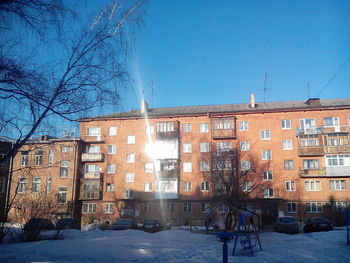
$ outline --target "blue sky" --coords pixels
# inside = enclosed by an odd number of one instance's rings
[[[140,89],[144,89],[146,100],[154,107],[240,103],[248,102],[250,92],[255,93],[257,101],[264,101],[264,74],[268,71],[266,101],[303,100],[308,98],[307,80],[310,84],[310,97],[331,98],[350,97],[350,60],[341,68],[350,54],[350,1],[323,1],[254,1],[194,0],[160,1],[150,0],[148,6],[144,28],[137,36],[135,55],[132,59],[130,68],[135,78],[135,92],[129,92],[123,104],[125,110],[139,107]],[[340,68],[342,69],[325,89],[326,84]],[[150,89],[153,81],[153,97]]]

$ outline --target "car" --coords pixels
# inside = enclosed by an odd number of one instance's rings
[[[55,226],[50,220],[42,218],[32,218],[25,224],[23,229],[24,231],[41,230],[54,230],[55,228]]]
[[[165,229],[166,229],[165,225],[162,220],[158,219],[146,219],[143,224],[142,226],[142,230],[146,232],[152,232],[152,233],[164,230]]]
[[[284,233],[289,233],[293,234],[295,233],[299,233],[299,225],[295,218],[290,216],[281,216],[283,217],[278,217],[277,221],[274,226],[274,230],[277,232]]]
[[[313,217],[315,218],[311,218],[306,221],[303,228],[305,234],[306,233],[320,231],[328,231],[333,230],[333,226],[330,221],[329,219],[322,217]]]
[[[132,219],[120,219],[111,225],[111,229],[116,230],[134,229],[137,229],[137,223]]]
[[[79,221],[73,218],[63,218],[65,219],[60,219],[56,224],[56,229],[60,230],[67,229],[80,229],[80,226]]]

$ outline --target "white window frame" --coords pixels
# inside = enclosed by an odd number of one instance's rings
[[[152,125],[146,125],[146,134],[149,135],[154,134],[154,126]]]
[[[261,151],[262,155],[262,160],[272,160],[272,150],[263,150]]]
[[[248,121],[239,121],[239,130],[242,131],[248,131],[249,129]]]
[[[285,181],[285,190],[288,191],[296,191],[296,186],[295,181],[291,180],[293,181]]]
[[[33,176],[32,183],[32,193],[38,193],[40,192],[41,182],[41,178],[39,176],[35,176],[34,178]]]
[[[205,122],[206,123],[200,123],[200,133],[205,133],[209,132],[209,123]]]
[[[243,151],[249,151],[250,149],[250,143],[247,141],[241,141],[240,144],[240,150]]]
[[[241,161],[241,172],[245,172],[250,170],[251,168],[251,162],[246,160],[242,160],[244,161]]]
[[[107,150],[107,154],[116,154],[116,145],[115,144],[111,144],[107,146],[108,152]]]
[[[88,127],[87,130],[87,136],[96,136],[101,135],[101,128],[99,127]]]
[[[201,208],[200,206],[201,210],[201,213],[209,213],[210,211],[210,203],[206,202],[205,203],[201,203]]]
[[[114,164],[107,164],[107,174],[114,174],[116,171],[116,165]]]
[[[29,153],[28,151],[24,151],[22,152],[21,153],[21,166],[28,166],[29,164]]]
[[[326,155],[325,157],[326,161],[326,165],[327,167],[350,166],[350,155],[348,154],[335,154],[331,155]]]
[[[17,193],[25,193],[26,189],[27,178],[22,176],[23,177],[19,177],[18,182],[18,184]]]
[[[201,192],[208,192],[210,189],[210,182],[206,181],[202,182],[201,183],[200,188]]]
[[[107,214],[111,214],[113,213],[113,209],[114,205],[113,203],[105,203],[104,208],[104,212]]]
[[[46,193],[51,193],[52,189],[52,177],[48,176],[50,177],[47,177],[46,182]]]
[[[58,194],[58,203],[66,203],[67,201],[67,187],[58,187],[58,192],[57,190]],[[64,200],[62,200],[62,196],[64,196]]]
[[[322,189],[321,181],[317,180],[308,180],[304,181],[304,187],[305,191],[321,191]]]
[[[151,182],[145,182],[144,185],[144,191],[147,192],[152,192],[153,188],[153,183]]]
[[[62,146],[61,148],[61,152],[64,153],[70,152],[70,147],[68,146]]]
[[[321,169],[318,167],[320,167],[319,163],[320,163],[318,159],[304,159],[303,162],[303,169],[310,170],[316,170]]]
[[[192,143],[183,143],[183,153],[192,153]]]
[[[50,166],[54,164],[54,149],[49,149],[48,154],[48,165]]]
[[[188,192],[192,191],[192,182],[184,182],[183,185],[184,191]]]
[[[339,118],[340,117],[324,117],[323,120],[324,127],[333,127],[338,126],[340,125]],[[331,120],[332,124],[330,125],[327,124],[326,121],[327,123],[326,119],[329,120]]]
[[[248,192],[252,191],[252,182],[248,181],[244,181],[243,183],[242,181],[242,185],[241,187],[243,192]]]
[[[209,163],[207,162],[202,161],[201,163],[200,161],[200,171],[204,172],[205,171],[209,171],[210,169]]]
[[[200,151],[201,153],[208,152],[210,151],[210,147],[208,142],[204,142],[200,143]]]
[[[135,159],[136,155],[135,153],[127,153],[126,156],[126,163],[135,163]]]
[[[106,183],[106,192],[114,192],[114,189],[115,191],[114,183]]]
[[[134,135],[128,135],[127,138],[127,144],[135,144],[136,142],[136,136]]]
[[[263,140],[271,140],[271,134],[270,129],[263,129],[265,130],[260,130],[260,139]]]
[[[125,191],[125,199],[133,199],[134,197],[134,190],[132,189],[128,189],[126,190]]]
[[[191,123],[183,123],[182,128],[183,132],[187,132],[185,133],[190,132],[191,132],[192,127]]]
[[[283,140],[283,150],[293,150],[292,140]]]
[[[343,191],[347,190],[346,180],[330,180],[329,182],[331,192],[332,191]]]
[[[35,153],[35,166],[39,166],[43,165],[43,151],[41,150],[36,150]]]
[[[297,213],[297,203],[295,202],[288,202],[286,205],[287,214],[288,213]]]
[[[144,205],[143,212],[146,213],[151,213],[152,211],[152,204],[150,203],[144,203]]]
[[[184,202],[186,203],[183,203],[183,212],[186,213],[191,213],[192,211],[192,203],[188,202]]]
[[[96,213],[96,209],[97,207],[96,203],[87,203],[83,204],[82,208],[82,212],[83,214],[90,213]]]
[[[305,209],[306,213],[322,213],[323,211],[323,204],[320,202],[309,202],[305,203]]]
[[[192,163],[190,162],[184,162],[183,165],[183,172],[190,173],[192,172]]]
[[[291,120],[287,119],[283,119],[285,120],[281,120],[281,129],[284,130],[290,130],[291,128]]]
[[[135,174],[130,172],[127,172],[125,175],[125,182],[135,182]]]
[[[265,181],[272,181],[273,179],[273,172],[269,170],[265,171],[264,170],[263,179]]]
[[[69,170],[69,161],[67,160],[62,160],[60,163],[60,169],[59,178],[68,178]],[[67,172],[64,172],[65,171]]]
[[[154,171],[154,163],[145,163],[145,167],[144,170],[145,168],[145,173],[153,173]]]
[[[284,160],[284,170],[294,170],[294,160]]]
[[[274,198],[274,192],[273,188],[264,188],[264,198]]]
[[[116,126],[112,126],[108,128],[109,136],[116,136],[117,134],[117,127]]]
[[[217,151],[222,152],[231,151],[232,149],[232,142],[218,142],[217,145]]]

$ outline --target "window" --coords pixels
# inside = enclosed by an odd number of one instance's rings
[[[311,147],[318,146],[319,144],[318,136],[316,135],[307,135],[305,136],[301,135],[300,138],[301,138],[300,141],[300,146],[303,147]]]
[[[192,172],[192,163],[186,163],[188,162],[184,163],[183,164],[183,172]]]
[[[127,138],[127,144],[135,144],[136,139],[134,135],[128,135]]]
[[[183,146],[183,153],[191,153],[192,151],[192,144],[190,143],[184,143]]]
[[[228,130],[236,128],[234,126],[234,121],[231,119],[222,119],[220,120],[215,120],[214,123],[214,128],[217,130]]]
[[[126,173],[125,178],[125,182],[134,182],[134,173]]]
[[[248,131],[248,127],[249,129],[248,125],[248,121],[240,121],[239,124],[239,130],[242,131]]]
[[[191,213],[192,211],[192,203],[190,203],[186,202],[185,204],[184,202],[183,211],[186,213]]]
[[[104,208],[104,212],[107,213],[113,213],[113,203],[106,203]]]
[[[184,123],[183,126],[183,132],[191,132],[191,124],[189,123]]]
[[[192,186],[191,182],[184,182],[183,187],[185,192],[186,191],[191,191],[192,187]]]
[[[134,190],[126,190],[125,193],[125,199],[133,199],[134,195]]]
[[[250,182],[244,181],[242,184],[242,190],[243,192],[247,192],[252,191],[252,183]]]
[[[269,181],[273,179],[273,176],[272,171],[264,171],[263,180],[268,180]]]
[[[101,195],[100,190],[100,182],[95,180],[88,180],[84,182],[83,182],[81,187],[82,191],[81,190],[81,195],[83,198],[84,199],[99,199]]]
[[[111,174],[114,173],[115,173],[116,167],[116,165],[114,164],[108,164],[107,167],[107,173]]]
[[[20,193],[24,193],[26,189],[26,178],[24,177],[20,177],[19,179],[17,192]]]
[[[337,155],[326,155],[326,166],[350,166],[350,156],[349,154],[343,155],[344,154],[341,154]]]
[[[209,128],[208,123],[200,123],[200,131],[201,133],[205,133],[208,132]]]
[[[113,136],[117,135],[117,127],[109,127],[109,136]]]
[[[284,129],[291,129],[291,121],[289,120],[281,120],[281,128]]]
[[[312,170],[319,169],[319,160],[315,159],[305,159],[307,160],[303,160],[303,168],[308,170]]]
[[[61,160],[60,167],[60,173],[59,177],[62,178],[66,178],[68,177],[68,173],[69,161],[67,160],[63,160],[62,162]]]
[[[200,171],[209,171],[209,163],[205,162],[200,162]]]
[[[157,132],[171,132],[175,131],[174,122],[161,122],[157,123]]]
[[[321,182],[316,180],[312,180],[308,181],[305,181],[305,191],[321,191]]]
[[[306,203],[306,212],[309,213],[322,213],[323,210],[322,203],[312,202],[310,203]]]
[[[209,143],[205,142],[204,143],[200,143],[200,152],[209,152]]]
[[[271,139],[270,134],[270,130],[266,129],[268,130],[261,130],[260,132],[260,136],[261,140],[269,140]]]
[[[343,145],[343,140],[342,142],[341,138],[329,135],[327,137],[327,146],[338,146]]]
[[[296,187],[295,189],[295,182],[293,181],[286,181],[285,183],[285,187],[286,191],[295,191]]]
[[[98,173],[100,172],[100,168],[99,165],[85,165],[84,168],[84,172],[87,173]]]
[[[54,150],[52,149],[49,150],[48,159],[48,165],[53,165],[54,161]]]
[[[152,207],[151,203],[144,203],[144,210],[142,210],[146,213],[151,213],[152,211]]]
[[[230,142],[218,142],[217,145],[217,151],[228,151],[232,150],[232,143]]]
[[[35,153],[35,165],[38,166],[42,165],[43,159],[43,151],[41,150],[36,150]]]
[[[328,117],[323,119],[324,123],[324,126],[339,126],[339,118],[337,117]]]
[[[70,151],[70,147],[66,146],[62,146],[61,148],[61,152],[62,152],[66,153]]]
[[[166,202],[165,207],[166,212],[171,213],[175,212],[175,204],[173,203],[167,203]]]
[[[146,134],[148,134],[149,135],[154,133],[154,126],[148,125],[146,125]]]
[[[147,192],[151,192],[152,190],[152,183],[150,182],[145,182],[144,187],[144,191]]]
[[[4,176],[0,176],[0,193],[5,193],[6,183],[6,177]]]
[[[108,145],[108,154],[116,154],[116,145]]]
[[[153,173],[154,167],[153,163],[145,163],[145,173]]]
[[[106,192],[114,192],[114,183],[106,183]]]
[[[287,212],[290,213],[296,213],[297,211],[297,204],[294,202],[289,202],[291,203],[287,203]]]
[[[346,202],[335,202],[335,205],[334,210],[343,212],[345,211],[347,207]]]
[[[26,152],[21,152],[21,166],[28,166],[29,160],[29,152],[25,151]]]
[[[262,160],[272,160],[272,151],[270,150],[262,150]]]
[[[46,186],[46,193],[51,193],[52,187],[52,178],[51,177],[47,177]]]
[[[101,128],[99,127],[91,127],[87,129],[88,133],[87,135],[90,136],[94,136],[101,135]]]
[[[249,161],[241,161],[241,172],[248,172],[246,171],[250,170],[251,166],[251,162]]]
[[[271,188],[265,188],[264,191],[264,198],[273,198],[274,196],[273,189]]]
[[[126,163],[135,163],[135,153],[128,153],[130,154],[126,154]]]
[[[294,161],[292,160],[284,160],[284,169],[287,170],[293,170],[294,168]]]
[[[345,190],[347,189],[346,185],[346,181],[344,180],[330,180],[329,182],[330,186],[330,190]]]
[[[204,213],[209,213],[210,211],[210,203],[201,203],[201,212]]]
[[[200,187],[201,191],[209,191],[209,182],[201,182],[201,189]]]
[[[272,198],[273,196],[273,189],[271,188],[265,188],[264,191],[264,198]]]
[[[249,151],[250,149],[250,143],[246,141],[242,141],[241,143],[240,141],[240,150],[243,151]]]
[[[90,203],[86,204],[83,204],[82,211],[84,213],[96,213],[96,203]]]
[[[292,140],[283,140],[283,150],[292,150]]]
[[[58,202],[61,203],[66,203],[67,189],[66,187],[59,187],[58,190]]]
[[[350,115],[348,118],[348,126],[350,126]]]
[[[304,119],[300,119],[299,122],[300,120],[300,125],[301,129],[305,130],[306,129],[311,129],[311,130],[315,128],[316,124],[315,119],[313,118],[308,118]]]
[[[32,192],[34,193],[38,193],[40,192],[41,178],[39,177],[33,177],[32,182]]]
[[[100,153],[100,146],[89,146],[88,149],[88,153],[92,153],[90,154],[96,153]]]

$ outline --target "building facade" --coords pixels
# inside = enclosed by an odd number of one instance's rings
[[[82,203],[82,223],[88,223],[96,219],[110,222],[120,217],[133,218],[141,222],[146,218],[162,218],[174,224],[203,223],[209,208],[213,203],[213,185],[209,178],[212,168],[212,152],[217,151],[224,151],[237,148],[241,151],[255,156],[254,162],[269,163],[268,169],[263,173],[264,188],[256,190],[253,198],[246,203],[247,208],[261,214],[264,224],[272,224],[278,215],[293,215],[301,219],[323,214],[328,206],[341,210],[348,208],[350,195],[350,143],[349,139],[350,117],[350,99],[338,99],[330,100],[310,99],[306,101],[260,103],[255,104],[254,100],[246,104],[219,105],[148,109],[147,104],[143,101],[139,110],[91,118],[80,118],[81,138],[84,143],[80,160],[83,171],[80,179],[79,198]],[[249,169],[252,159],[240,160]]]

